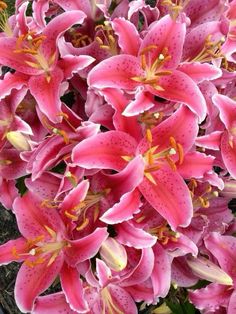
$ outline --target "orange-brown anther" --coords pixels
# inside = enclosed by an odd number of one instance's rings
[[[178,163],[181,165],[183,163],[184,157],[184,153],[183,146],[179,143],[177,143],[177,150],[179,158]]]
[[[180,12],[182,12],[189,2],[191,0],[163,0],[162,2],[161,0],[161,5],[166,6],[168,10],[170,15],[171,15],[172,19],[176,20],[179,15]]]
[[[110,27],[110,23],[105,21],[103,26],[100,24],[95,27],[95,29],[97,32],[97,34],[95,38],[96,41],[102,50],[103,49],[109,51],[112,55],[116,55],[118,54],[117,41],[115,37],[114,32],[111,26]]]
[[[33,55],[37,55],[38,54],[38,50],[43,41],[46,37],[47,36],[41,35],[36,35],[35,33],[31,32],[25,35],[20,35],[17,40],[16,45],[15,53],[24,53]]]
[[[176,171],[177,169],[177,168],[174,161],[173,161],[169,155],[166,155],[165,158],[168,163],[173,171]]]
[[[149,233],[155,236],[157,236],[158,240],[158,241],[162,243],[162,245],[166,245],[169,241],[176,242],[178,241],[179,235],[178,233],[171,230],[169,226],[166,225],[168,224],[165,224],[155,227],[149,229]]]

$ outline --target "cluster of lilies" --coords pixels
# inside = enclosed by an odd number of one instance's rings
[[[134,0],[15,0],[15,13],[9,16],[6,2],[0,0],[0,202],[15,215],[21,236],[0,245],[0,265],[14,261],[22,263],[15,282],[15,300],[21,312],[37,314],[81,313],[102,314],[134,314],[146,308],[147,313],[172,313],[167,301],[171,289],[185,291],[189,301],[204,314],[236,314],[236,226],[234,212],[228,205],[236,193],[236,0],[166,0],[154,1]],[[59,292],[41,295],[55,282]],[[203,281],[204,287],[196,289],[196,284]]]

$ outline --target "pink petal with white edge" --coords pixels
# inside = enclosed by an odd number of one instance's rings
[[[100,173],[99,177],[99,181],[102,180],[100,181],[106,184],[101,187],[104,188],[110,188],[115,202],[119,202],[121,197],[127,193],[131,192],[142,182],[143,178],[144,166],[144,162],[143,157],[139,155],[129,162],[125,168],[117,174],[111,175],[103,173]]]
[[[56,293],[44,296],[41,296],[36,299],[32,314],[50,314],[48,313],[59,314],[63,313],[70,314],[76,314],[77,312],[70,309],[69,305],[66,301],[65,296],[63,292],[60,292]]]
[[[190,222],[193,215],[193,208],[189,190],[186,184],[183,179],[178,173],[168,169],[161,169],[151,174],[155,181],[156,185],[154,184],[145,177],[143,181],[139,186],[140,191],[149,203],[166,219],[174,231],[178,226],[188,226]]]
[[[100,220],[108,224],[114,224],[129,220],[129,219],[133,218],[133,214],[137,213],[139,212],[139,208],[142,204],[140,200],[140,193],[137,189],[133,191],[123,195],[122,196],[119,203],[117,203],[111,208],[106,211],[100,218]]]
[[[231,293],[232,293],[227,286],[211,283],[213,284],[209,284],[206,288],[199,289],[194,291],[189,291],[189,296],[190,302],[194,304],[198,309],[203,310],[211,310],[214,312],[220,306],[222,306],[227,307]]]
[[[110,268],[107,266],[105,262],[97,258],[96,261],[96,271],[99,282],[100,287],[104,287],[109,284],[110,280],[111,282],[112,274]]]
[[[118,37],[118,44],[122,51],[122,53],[136,56],[138,55],[138,51],[141,43],[141,39],[138,32],[133,23],[121,17],[122,18],[115,18],[112,22],[112,26],[114,30],[114,31]]]
[[[65,80],[66,79],[70,79],[73,75],[73,73],[75,73],[85,68],[95,61],[94,57],[83,55],[76,56],[70,55],[67,56],[64,56],[63,58],[58,61],[58,65],[63,71]]]
[[[177,165],[177,168],[179,173],[182,177],[186,179],[190,179],[192,177],[197,178],[201,178],[203,177],[205,173],[212,170],[215,158],[215,157],[201,153],[196,151],[194,152],[190,152],[186,154],[185,154],[183,163],[181,165]]]
[[[220,146],[221,139],[222,133],[222,131],[215,131],[211,133],[206,135],[197,137],[195,142],[197,146],[203,147],[209,149],[215,150],[219,150]]]
[[[221,95],[217,94],[213,96],[213,103],[216,105],[220,112],[220,117],[221,121],[225,124],[225,126],[228,130],[230,132],[232,128],[232,133],[236,132],[235,130],[236,126],[236,102],[224,95]]]
[[[141,90],[136,93],[135,98],[134,100],[130,102],[123,112],[122,114],[127,117],[134,116],[135,116],[153,107],[154,107],[153,98],[153,96],[148,92]]]
[[[70,210],[72,209],[79,204],[80,201],[84,200],[85,196],[86,197],[89,187],[89,181],[87,180],[83,180],[73,189],[66,195],[62,203],[61,208],[64,210]]]
[[[64,262],[60,275],[61,285],[63,290],[65,294],[66,299],[72,309],[80,313],[85,313],[88,311],[88,307],[87,303],[84,298],[83,286],[82,281],[78,272],[76,268],[71,267],[65,263]]]
[[[170,15],[166,15],[158,21],[153,23],[144,39],[140,48],[140,54],[142,50],[152,45],[156,45],[156,49],[153,49],[149,52],[151,60],[151,63],[153,63],[163,51],[164,49],[168,48],[168,53],[172,58],[164,63],[163,68],[173,69],[177,67],[180,62],[182,54],[183,45],[185,37],[186,31],[186,27],[185,23],[182,23],[171,18]]]
[[[73,149],[72,155],[72,159],[74,163],[78,165],[87,169],[113,169],[119,171],[123,169],[127,164],[127,160],[126,162],[121,156],[130,156],[134,155],[135,150],[137,146],[135,139],[126,133],[118,131],[109,131],[107,132],[98,134],[82,141]]]
[[[178,102],[186,104],[189,108],[193,112],[198,116],[200,123],[205,119],[207,111],[206,103],[204,98],[200,90],[197,85],[189,76],[184,73],[180,71],[175,70],[169,75],[163,76],[159,79],[158,84],[160,86],[165,90],[162,91],[156,90],[152,88],[151,91],[158,96],[169,100]]]
[[[154,267],[151,275],[151,279],[153,287],[154,295],[154,299],[161,297],[165,297],[167,294],[169,290],[171,282],[171,260],[169,256],[159,243],[156,243],[154,247],[153,248],[154,257],[155,257],[154,263]]]
[[[20,231],[25,238],[30,239],[43,235],[47,238],[51,240],[51,236],[48,233],[45,227],[46,226],[52,229],[56,232],[64,233],[65,228],[57,211],[55,208],[50,208],[50,211],[47,207],[41,206],[42,200],[32,193],[33,192],[28,191],[23,197],[19,197],[14,201],[13,206],[13,210],[16,216],[18,227]]]
[[[171,256],[173,257],[184,256],[189,253],[195,256],[198,254],[198,248],[194,242],[189,238],[183,234],[179,234],[177,233],[176,241],[167,241],[169,242],[165,245],[165,249],[171,252]]]
[[[194,82],[199,83],[204,81],[205,80],[213,80],[218,78],[221,77],[222,73],[220,69],[213,65],[207,63],[193,62],[184,62],[178,66],[178,70],[188,75]]]
[[[129,293],[125,291],[126,290],[122,288],[117,285],[110,284],[108,287],[108,290],[111,296],[112,302],[121,312],[119,313],[123,313],[136,314],[138,313],[137,307],[133,299]]]
[[[206,247],[215,257],[218,261],[222,269],[230,275],[234,281],[234,286],[236,286],[236,276],[235,272],[236,256],[236,238],[232,236],[224,235],[220,235],[219,233],[213,232],[210,235],[205,238],[204,242]]]
[[[25,256],[22,257],[18,254],[23,254],[27,253],[29,249],[27,244],[27,240],[25,238],[21,237],[20,238],[13,240],[11,240],[0,246],[0,265],[3,265],[8,264],[13,261],[22,262],[20,261],[24,260]],[[14,253],[15,251],[15,255]]]
[[[139,228],[134,227],[131,223],[127,222],[123,222],[115,227],[117,234],[117,235],[116,239],[121,243],[130,247],[133,247],[137,249],[148,248],[152,247],[156,242],[157,241],[157,237],[153,236],[147,232]]]
[[[113,88],[131,90],[135,89],[139,84],[130,78],[135,77],[142,75],[143,72],[140,66],[139,58],[126,54],[120,55],[114,56],[105,60],[101,62],[93,68],[90,72],[88,76],[88,83],[90,87],[101,89],[111,87],[109,88]]]
[[[6,96],[11,94],[12,89],[16,89],[19,90],[21,89],[28,84],[29,77],[27,75],[17,72],[13,74],[9,72],[10,73],[6,73],[3,80],[0,80],[0,99],[2,99]]]
[[[226,168],[230,174],[235,180],[236,178],[236,137],[233,138],[233,140],[227,131],[224,131],[221,138],[221,150],[222,158]]]
[[[145,281],[150,277],[153,270],[154,264],[154,254],[152,249],[150,248],[144,248],[143,250],[142,248],[142,253],[139,261],[137,265],[132,271],[132,272],[128,274],[124,280],[119,284],[124,287],[133,285],[141,283]]]
[[[30,267],[25,264],[22,265],[17,275],[15,286],[15,297],[16,303],[20,310],[24,313],[31,312],[33,307],[34,302],[36,297],[48,288],[53,282],[56,278],[60,271],[63,264],[63,255],[59,255],[51,265],[47,265],[49,260],[47,260],[43,263]]]
[[[48,74],[43,74],[36,76],[32,76],[29,81],[29,88],[32,94],[35,98],[39,107],[40,111],[46,115],[51,121],[56,123],[61,121],[61,117],[57,116],[61,112],[60,89],[60,85],[63,79],[63,73],[61,69],[56,68]]]
[[[76,11],[65,12],[53,18],[47,25],[44,29],[42,33],[42,35],[46,36],[46,39],[42,41],[42,43],[40,47],[40,51],[41,51],[46,60],[50,59],[55,53],[57,49],[57,41],[60,36],[61,35],[68,29],[75,24],[82,24],[86,16],[85,13],[79,10],[74,10]]]
[[[106,228],[97,228],[94,232],[78,240],[71,241],[67,241],[70,243],[70,247],[66,247],[64,250],[66,259],[68,264],[73,267],[77,264],[86,260],[96,255],[102,243],[108,236],[109,235]]]

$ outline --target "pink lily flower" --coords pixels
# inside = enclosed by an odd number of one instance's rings
[[[101,62],[90,71],[88,78],[88,82],[91,87],[99,89],[112,88],[124,89],[126,91],[134,91],[141,86],[150,93],[169,100],[186,104],[192,111],[196,113],[201,121],[205,118],[206,112],[206,106],[205,101],[200,91],[197,86],[190,77],[183,72],[176,70],[180,62],[182,55],[182,51],[185,38],[186,28],[185,23],[178,22],[173,20],[167,15],[151,26],[149,31],[144,38],[139,48],[138,55],[124,54],[109,58]],[[136,115],[152,107],[152,104],[145,108],[140,101],[136,101],[135,104],[131,104],[126,107],[124,114],[131,117],[134,111]],[[129,45],[129,39],[123,42]],[[132,45],[127,51],[133,51]]]
[[[55,208],[50,208],[50,212],[46,207],[42,206],[42,200],[34,195],[30,191],[21,198],[17,198],[12,206],[17,219],[18,226],[22,236],[16,240],[12,240],[0,246],[0,264],[6,264],[12,261],[24,262],[18,273],[15,288],[15,296],[17,304],[21,311],[25,313],[33,310],[34,301],[36,297],[50,286],[60,272],[63,278],[68,275],[68,268],[72,272],[77,263],[83,262],[95,255],[98,251],[103,241],[107,238],[108,234],[105,228],[96,229],[94,232],[83,238],[76,240],[70,240],[66,233],[65,227],[58,213]],[[86,307],[86,303],[75,301],[71,304],[78,311],[84,311]],[[70,290],[70,286],[63,282],[63,287],[68,299],[73,300]],[[81,285],[80,281],[77,281],[77,285]]]
[[[183,106],[178,109],[172,116],[153,129],[147,131],[146,137],[141,140],[139,145],[135,139],[126,133],[118,131],[110,131],[98,134],[81,142],[73,149],[72,156],[73,161],[80,166],[89,169],[113,169],[119,172],[126,166],[128,162],[135,158],[140,165],[140,173],[141,183],[137,182],[140,191],[147,200],[157,211],[163,215],[174,229],[179,225],[185,226],[189,224],[192,216],[192,204],[188,188],[182,177],[178,172],[178,164],[183,163],[185,153],[192,147],[198,129],[196,120],[197,118],[187,107]],[[186,136],[186,129],[190,130]],[[143,163],[144,161],[145,167],[143,172]]]
[[[69,28],[74,24],[83,22],[85,15],[82,11],[66,12],[54,18],[44,29],[41,34],[37,34],[29,30],[25,33],[21,34],[18,38],[0,38],[0,63],[17,70],[16,75],[21,77],[21,73],[29,88],[31,93],[35,98],[40,109],[51,121],[56,122],[61,121],[58,115],[61,111],[60,92],[61,84],[64,79],[72,78],[72,73],[87,66],[95,60],[91,57],[87,56],[66,56],[59,61],[57,45],[58,38]],[[65,61],[67,64],[67,70],[63,69]]]

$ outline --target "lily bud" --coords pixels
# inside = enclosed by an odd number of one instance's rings
[[[124,269],[126,267],[127,263],[127,254],[125,248],[113,238],[109,237],[102,244],[99,252],[101,257],[107,265],[110,268],[115,271],[120,271]]]
[[[228,198],[235,198],[236,196],[236,180],[227,180],[229,181],[225,181],[224,185],[224,189],[220,192],[220,195]]]
[[[232,285],[233,281],[231,277],[218,266],[209,260],[201,257],[202,258],[191,258],[187,259],[187,263],[193,272],[195,274],[201,278],[209,281],[212,282],[225,285]]]
[[[30,150],[30,146],[27,137],[22,134],[21,132],[17,131],[11,131],[6,134],[7,139],[17,150],[21,151],[25,151]]]
[[[153,314],[171,314],[172,312],[170,308],[165,304],[167,303],[164,303],[151,312]]]

